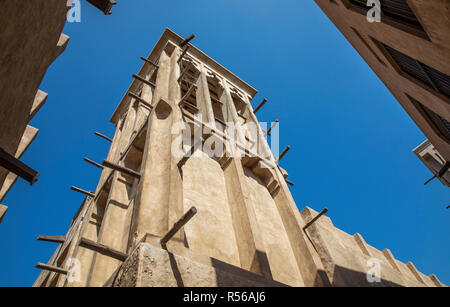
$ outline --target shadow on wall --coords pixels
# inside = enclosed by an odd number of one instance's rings
[[[336,265],[333,274],[333,282],[332,286],[335,287],[403,287],[403,286],[387,280],[382,279],[378,282],[369,282],[367,279],[367,274],[365,273],[352,270]]]

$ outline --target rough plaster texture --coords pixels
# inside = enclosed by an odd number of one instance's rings
[[[44,103],[47,96],[44,92],[37,90],[49,65],[65,50],[69,37],[61,34],[66,18],[67,7],[66,1],[56,0],[35,0],[33,1],[2,1],[0,15],[0,80],[3,80],[0,84],[0,145],[4,150],[18,158],[19,147],[23,145],[29,146],[28,123]],[[9,174],[6,169],[0,167],[0,198],[4,197],[16,179],[15,174]]]
[[[0,206],[0,223],[1,223],[5,215],[8,208],[7,206],[1,205]]]
[[[208,157],[203,153],[199,151],[197,153],[202,157],[196,157],[189,159],[183,168],[183,183],[184,211],[188,211],[190,207],[195,206],[199,212],[195,218],[185,228],[187,245],[193,250],[225,262],[235,265],[239,265],[239,255],[235,236],[233,226],[223,171],[218,162]],[[207,233],[204,229],[208,229]]]
[[[435,277],[427,276],[419,272],[411,262],[405,264],[394,258],[391,252],[387,249],[380,251],[367,244],[360,234],[350,235],[335,227],[331,221],[327,216],[322,216],[311,226],[306,231],[314,246],[321,258],[332,286],[349,286],[384,287],[407,286],[413,287],[436,286],[443,286]],[[380,263],[381,282],[369,283],[367,279],[367,272],[374,266],[369,261],[374,259]],[[306,206],[301,212],[302,216],[307,222],[319,213]]]
[[[113,284],[114,287],[176,287],[180,286],[189,287],[247,287],[282,286],[284,285],[263,278],[258,275],[250,273],[241,269],[223,264],[223,268],[218,268],[214,261],[218,262],[217,260],[211,259],[209,264],[196,261],[184,256],[173,254],[167,251],[147,243],[141,243],[121,267]]]
[[[450,75],[450,21],[448,17],[450,9],[450,2],[446,0],[411,0],[407,1],[430,38],[430,40],[411,34],[407,31],[383,22],[369,23],[364,15],[347,8],[348,0],[314,0],[354,47],[383,82],[422,131],[447,161],[450,161],[450,144],[436,129],[424,115],[411,101],[406,94],[415,99],[450,122],[450,99],[442,94],[438,94],[428,87],[399,72],[396,66],[374,41],[374,39],[391,47],[445,74]],[[353,29],[357,31],[359,35]]]
[[[252,205],[255,209],[256,218],[263,240],[265,248],[270,265],[272,276],[274,279],[292,286],[303,286],[304,284],[297,266],[290,244],[289,239],[285,231],[282,220],[279,214],[275,203],[265,186],[261,183],[260,179],[253,175],[247,168],[245,171],[247,181],[246,183],[247,197]]]
[[[107,160],[140,173],[135,178],[105,167],[96,190],[95,197],[87,199],[75,218],[63,247],[56,251],[49,263],[61,267],[68,268],[67,258],[79,259],[81,266],[81,281],[68,283],[55,274],[41,273],[34,286],[245,286],[278,285],[299,286],[358,285],[365,286],[366,258],[376,255],[382,259],[384,285],[420,285],[437,279],[421,276],[411,264],[403,265],[392,259],[387,251],[374,253],[369,246],[365,247],[362,237],[356,239],[341,232],[325,217],[305,233],[302,229],[315,213],[308,209],[300,214],[284,179],[286,172],[277,167],[273,156],[265,157],[257,156],[260,151],[240,157],[223,156],[212,158],[197,150],[195,156],[180,157],[171,154],[173,140],[182,133],[173,130],[175,123],[182,122],[197,128],[202,126],[215,127],[211,122],[212,102],[208,92],[207,76],[215,74],[224,91],[220,98],[234,121],[239,121],[234,100],[239,99],[245,106],[248,119],[258,124],[249,102],[255,93],[253,89],[192,46],[188,54],[199,76],[195,82],[197,89],[195,94],[198,110],[205,120],[196,122],[187,108],[179,106],[182,90],[178,81],[181,71],[178,61],[182,50],[177,46],[183,39],[167,29],[148,58],[159,66],[145,63],[138,74],[157,84],[154,89],[143,83],[134,82],[129,89],[151,103],[151,112],[140,109],[139,101],[126,95],[115,112],[112,119],[117,128]],[[192,205],[199,211],[162,249],[159,241]],[[117,259],[113,253],[80,246],[79,241],[82,237],[106,246],[110,250],[128,255],[125,261]],[[261,140],[263,150],[269,150],[264,138],[255,136]],[[212,133],[217,139],[225,137],[219,130]],[[244,131],[238,130],[238,143],[243,140]],[[229,148],[232,154],[236,148]],[[317,226],[328,222],[324,227]]]
[[[16,158],[20,159],[24,153],[28,148],[36,137],[39,131],[39,130],[31,126],[27,125],[24,132],[16,152],[15,155]],[[3,184],[0,189],[0,201],[2,201],[11,188],[13,184],[14,184],[18,177],[15,173],[9,172],[4,180]]]

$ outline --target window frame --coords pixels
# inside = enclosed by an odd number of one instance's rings
[[[408,94],[404,93],[415,108],[420,114],[431,128],[435,134],[439,136],[442,140],[449,144],[450,144],[450,129],[440,127],[443,123],[436,121],[442,121],[444,120],[448,122],[447,120],[429,108],[424,105],[419,101]],[[443,133],[443,129],[448,130]]]
[[[450,104],[450,97],[445,94],[438,89],[434,86],[431,86],[409,73],[403,70],[397,62],[386,48],[386,46],[418,62],[419,67],[423,69],[421,65],[425,65],[436,70],[436,69],[423,63],[416,59],[390,46],[379,41],[374,38],[371,38],[375,44],[383,54],[387,60],[396,71],[400,75],[420,87],[429,92],[433,95],[437,97],[445,102]],[[429,77],[428,73],[424,72],[428,79]],[[433,81],[429,81],[433,84]]]
[[[420,29],[402,21],[392,17],[385,15],[381,11],[381,22],[400,30],[419,37],[428,41],[431,41],[431,39],[422,23],[419,19],[416,13],[413,8],[409,4],[407,0],[406,0],[407,4],[414,14],[417,20],[421,26],[421,29]],[[372,7],[367,7],[367,10],[350,2],[350,0],[340,0],[346,8],[350,10],[358,13],[362,15],[366,16],[368,11]]]

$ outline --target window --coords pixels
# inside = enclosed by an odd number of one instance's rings
[[[402,72],[410,76],[431,88],[435,91],[444,95],[450,98],[450,76],[447,75],[439,71],[424,64],[419,61],[388,46],[381,43],[384,48],[398,66]]]
[[[381,8],[381,15],[382,21],[386,23],[397,27],[429,40],[429,38],[424,29],[411,8],[408,4],[406,0],[380,0]],[[372,6],[367,6],[367,0],[347,0],[350,4],[350,8],[365,15],[367,14],[368,10],[372,8]]]
[[[111,7],[117,3],[113,0],[86,0],[94,6],[102,11],[107,15],[111,14]]]
[[[231,93],[233,102],[236,110],[237,111],[238,119],[241,124],[245,124],[246,123],[249,116],[249,112],[247,106],[247,105],[238,95],[233,92]]]
[[[194,114],[199,112],[197,104],[196,94],[197,90],[197,86],[196,86],[200,73],[193,62],[184,60],[180,63],[180,68],[182,72],[179,81],[181,89],[181,96],[185,99],[182,103],[182,107]]]
[[[218,80],[212,79],[214,78],[207,77],[207,80],[209,93],[211,100],[211,104],[215,121],[216,127],[220,129],[222,131],[224,131],[225,127],[226,127],[224,115],[224,104],[221,102],[220,97],[223,91],[223,89],[217,81]]]
[[[446,141],[450,143],[450,122],[445,119],[428,108],[415,99],[407,95],[409,98],[413,103],[421,112],[429,123],[434,129],[436,133],[440,134]]]

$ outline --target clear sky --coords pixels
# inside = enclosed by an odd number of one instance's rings
[[[94,190],[100,174],[99,170],[83,161],[84,156],[100,162],[106,157],[109,143],[93,135],[94,130],[112,136],[115,130],[109,119],[142,64],[139,56],[147,56],[166,26],[184,37],[196,33],[193,44],[260,91],[254,103],[267,96],[269,102],[257,113],[260,121],[280,120],[280,147],[290,144],[292,149],[281,162],[295,185],[291,190],[298,207],[309,206],[319,211],[326,206],[334,225],[350,234],[361,233],[368,243],[379,249],[389,248],[398,260],[412,262],[425,274],[435,273],[444,283],[450,284],[449,210],[445,209],[449,199],[449,191],[436,180],[426,186],[422,184],[432,175],[410,150],[425,140],[424,136],[368,66],[312,0],[275,0],[179,1],[118,0],[112,15],[108,16],[82,1],[82,23],[67,24],[64,32],[71,37],[67,50],[48,70],[41,87],[49,96],[46,104],[30,124],[40,129],[39,135],[21,159],[41,173],[38,181],[33,187],[20,178],[3,202],[9,209],[0,229],[0,286],[31,286],[40,271],[34,267],[37,262],[47,262],[56,247],[54,243],[36,242],[37,235],[65,235],[72,218],[82,202],[83,196],[70,190],[71,185]]]

